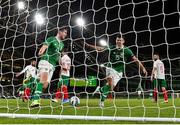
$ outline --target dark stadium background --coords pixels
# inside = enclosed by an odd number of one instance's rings
[[[177,0],[118,0],[92,0],[72,0],[68,1],[60,0],[51,0],[47,1],[43,0],[30,0],[26,2],[29,4],[28,11],[18,12],[16,5],[16,0],[7,1],[3,0],[0,3],[1,8],[0,11],[0,62],[1,70],[0,74],[1,80],[0,87],[1,92],[8,89],[8,90],[17,89],[20,85],[23,78],[23,74],[20,79],[15,77],[15,73],[20,71],[31,62],[29,61],[34,58],[38,61],[39,60],[37,53],[43,42],[48,36],[55,35],[56,27],[69,26],[69,33],[68,37],[65,41],[65,45],[68,50],[69,54],[73,61],[73,64],[71,72],[71,76],[80,77],[84,78],[86,73],[89,73],[86,75],[93,75],[98,76],[97,71],[102,79],[104,75],[104,69],[98,66],[97,63],[102,64],[106,62],[108,53],[98,53],[91,49],[84,46],[84,41],[90,44],[98,43],[99,38],[108,38],[111,45],[115,45],[115,37],[120,31],[126,36],[126,46],[130,47],[138,58],[142,60],[149,73],[148,76],[146,86],[149,90],[152,87],[149,79],[152,68],[152,52],[158,52],[161,56],[161,58],[165,64],[166,70],[166,76],[169,85],[169,89],[179,89],[180,85],[178,82],[172,86],[170,80],[180,80],[180,50],[179,52],[180,44],[180,24],[179,19],[180,15],[177,9],[179,5],[177,5]],[[37,10],[46,16],[46,24],[42,26],[37,26],[34,21],[33,18]],[[128,64],[126,71],[126,76],[134,76],[134,79],[139,79],[137,68],[137,66],[133,64]],[[79,15],[86,19],[86,29],[81,29],[75,24],[75,20]],[[116,90],[119,91],[126,90],[126,85],[123,81],[122,84],[118,84]],[[138,82],[131,84],[129,84],[128,89],[133,91],[137,88]],[[53,80],[58,79],[58,71],[59,67],[58,66],[53,76]],[[85,91],[82,87],[80,90]],[[8,6],[9,3],[12,6]],[[55,87],[55,84],[52,89]]]

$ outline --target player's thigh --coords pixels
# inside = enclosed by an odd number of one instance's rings
[[[53,75],[54,70],[51,68],[50,67],[48,74],[48,78],[47,82],[50,83],[51,80]]]
[[[53,65],[51,65],[48,61],[42,60],[41,60],[38,65],[38,69],[39,75],[38,75],[40,78],[40,82],[47,83],[48,82],[49,83],[52,77],[53,73]]]
[[[40,82],[42,82],[43,83],[48,81],[48,72],[41,72],[39,76],[40,76]]]
[[[105,77],[108,83],[112,83],[112,68],[106,67],[106,77]]]
[[[122,73],[120,73],[116,72],[112,78],[113,82],[113,86],[115,87],[119,81],[120,81],[122,77]]]
[[[122,77],[122,73],[120,73],[115,70],[111,68],[107,68],[106,71],[106,76],[112,79],[112,83],[114,87],[116,86],[118,82]]]

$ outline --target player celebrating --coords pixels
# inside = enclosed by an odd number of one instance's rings
[[[56,64],[58,61],[61,53],[64,47],[64,44],[62,40],[64,40],[66,38],[67,34],[67,28],[61,28],[63,29],[59,29],[56,36],[54,37],[50,37],[44,42],[42,47],[40,49],[38,54],[41,58],[40,62],[39,62],[38,66],[39,74],[38,72],[39,77],[39,81],[37,81],[36,86],[35,95],[34,93],[33,101],[31,105],[31,107],[38,107],[40,104],[40,96],[42,92],[42,90],[47,88],[49,83],[50,83],[53,73],[55,69]]]
[[[110,57],[110,61],[107,65],[106,70],[106,76],[107,84],[101,88],[98,86],[93,94],[99,91],[101,93],[101,97],[99,106],[102,107],[104,107],[104,102],[108,95],[111,90],[112,92],[114,88],[118,82],[122,77],[125,67],[125,63],[130,61],[134,61],[140,68],[143,72],[143,73],[147,75],[147,71],[146,70],[142,64],[138,59],[128,47],[124,46],[125,40],[123,36],[119,34],[116,38],[116,46],[111,46],[109,49]],[[86,45],[97,50],[98,51],[102,51],[106,49],[106,48],[101,47],[97,46],[90,45],[86,43]]]
[[[165,73],[164,69],[165,70],[163,62],[159,59],[159,54],[154,54],[153,57],[154,62],[153,67],[151,78],[152,82],[153,80],[154,89],[154,93],[153,98],[154,96],[154,101],[157,102],[158,86],[162,86],[161,87],[164,97],[164,102],[167,103],[168,103],[168,97],[166,89],[167,85],[165,78]]]
[[[37,72],[36,65],[36,61],[34,60],[32,60],[30,65],[26,66],[21,72],[16,74],[16,77],[18,77],[22,74],[25,73],[26,75],[25,79],[23,81],[23,86],[20,88],[19,93],[20,91],[20,95],[22,95],[22,99],[23,101],[28,100],[30,96],[33,91],[34,87],[34,83],[33,85],[36,75],[36,70]]]
[[[71,60],[69,56],[68,57],[67,53],[63,53],[63,55],[61,59],[59,60],[59,64],[61,67],[60,74],[60,78],[58,83],[58,87],[57,91],[55,95],[56,96],[55,99],[52,99],[53,102],[58,102],[59,97],[62,97],[62,104],[65,103],[69,102],[68,95],[68,89],[67,87],[69,83],[70,71],[71,64]],[[64,94],[62,95],[61,96],[61,91]]]

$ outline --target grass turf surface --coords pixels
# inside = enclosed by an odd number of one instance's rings
[[[21,100],[15,99],[1,99],[0,102],[0,113],[6,113],[27,114],[40,114],[69,115],[100,116],[113,116],[138,117],[166,117],[171,118],[175,117],[180,118],[180,99],[177,99],[173,100],[169,99],[169,103],[163,103],[163,101],[161,98],[157,103],[153,103],[151,99],[122,99],[110,100],[106,100],[105,105],[105,107],[101,109],[98,105],[99,100],[97,99],[81,99],[81,104],[76,108],[68,104],[63,105],[63,106],[58,103],[54,103],[52,102],[48,99],[42,99],[41,102],[41,107],[39,108],[29,108],[30,103],[32,102],[22,102]],[[150,123],[164,123],[162,122],[141,122],[119,121],[103,121],[81,120],[71,120],[49,119],[41,119],[19,118],[0,118],[0,123],[4,123],[29,124],[27,123],[34,124],[68,124],[101,124],[101,123],[105,124],[128,123]],[[171,122],[174,123],[176,122]]]

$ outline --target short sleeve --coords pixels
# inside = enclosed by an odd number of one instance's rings
[[[128,48],[127,47],[126,52],[127,56],[130,58],[132,58],[134,55],[134,53]]]
[[[157,62],[155,61],[153,65],[154,68],[157,68]]]

